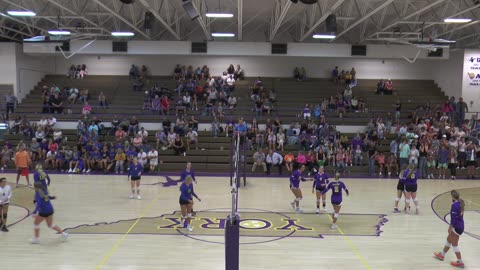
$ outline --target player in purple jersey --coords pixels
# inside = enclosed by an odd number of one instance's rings
[[[301,213],[303,212],[301,208],[300,209],[299,204],[302,199],[302,192],[299,185],[301,180],[304,181],[303,177],[303,173],[305,169],[305,165],[301,165],[299,169],[295,170],[290,177],[290,188],[295,198],[291,203],[292,208],[296,210],[296,212]]]
[[[406,169],[403,175],[406,201],[406,208],[407,214],[410,214],[410,203],[411,199],[413,199],[414,203],[416,207],[416,214],[419,214],[419,205],[416,194],[417,192],[417,185],[418,173],[416,170],[416,165],[412,163],[409,163],[407,171]]]
[[[185,177],[189,176],[192,178],[193,182],[197,183],[195,176],[195,173],[193,169],[191,168],[192,166],[191,162],[187,162],[186,167],[182,172],[180,178],[180,179],[182,182],[187,178]],[[193,209],[193,202],[192,204],[192,208],[191,210],[192,216],[196,216],[196,212]]]
[[[399,180],[397,186],[397,196],[395,199],[394,209],[393,212],[395,213],[399,213],[401,212],[398,208],[399,201],[401,200],[403,194],[405,198],[405,212],[406,210],[406,206],[405,187],[405,181],[404,176],[403,178],[406,168],[406,166],[403,167],[399,175]]]
[[[322,194],[322,191],[325,190],[329,182],[328,177],[324,171],[324,166],[320,166],[318,172],[314,175],[313,179],[312,192],[316,194],[316,213],[320,213],[320,200],[322,200],[322,207],[324,212],[326,212],[327,211],[326,206],[326,194]]]
[[[461,254],[458,245],[459,240],[460,236],[464,231],[464,222],[463,217],[465,205],[464,201],[460,198],[460,194],[456,190],[452,190],[451,193],[453,203],[452,204],[450,212],[450,225],[448,231],[448,236],[443,251],[434,253],[435,258],[443,261],[446,254],[449,250],[451,246],[457,258],[457,261],[452,261],[450,264],[455,267],[464,268],[465,266],[462,260]]]
[[[186,223],[187,230],[191,232],[193,229],[190,224],[191,223],[192,215],[193,197],[197,198],[197,200],[201,201],[201,200],[196,194],[194,191],[193,185],[192,181],[193,179],[190,175],[185,177],[185,179],[181,185],[180,188],[181,196],[180,194],[179,202],[181,210],[182,220],[185,220],[185,225]]]
[[[340,182],[340,173],[336,173],[335,177],[335,181],[328,184],[327,188],[322,191],[322,194],[326,194],[331,188],[332,191],[331,200],[334,210],[332,221],[331,229],[337,229],[336,222],[338,218],[342,203],[342,189],[345,190],[347,196],[349,195],[349,191],[346,186],[341,180]]]

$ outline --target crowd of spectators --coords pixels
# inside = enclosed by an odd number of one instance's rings
[[[68,77],[72,79],[82,79],[88,75],[88,70],[86,65],[84,64],[80,65],[76,65],[78,66],[72,65],[71,65],[67,73],[67,77]]]

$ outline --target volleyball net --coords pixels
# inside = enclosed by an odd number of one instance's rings
[[[245,145],[242,141],[242,136],[235,134],[231,141],[230,154],[230,177],[231,207],[231,211],[227,218],[227,221],[225,227],[225,270],[239,270],[239,240],[240,234],[239,229],[240,218],[238,208],[239,190],[241,183],[242,174],[243,172],[244,186],[246,185],[246,166]]]

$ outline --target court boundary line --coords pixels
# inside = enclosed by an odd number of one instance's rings
[[[134,228],[146,214],[150,211],[154,204],[158,201],[161,196],[159,194],[155,199],[151,201],[149,205],[141,212],[140,216],[136,220],[130,227],[122,236],[113,246],[107,253],[96,267],[95,269],[98,270],[104,265],[115,252],[130,233]]]
[[[361,254],[358,250],[353,244],[350,240],[348,236],[344,233],[338,225],[337,226],[336,230],[339,232],[342,237],[343,240],[347,243],[350,248],[361,262],[364,267],[368,270],[371,270],[371,268],[367,261]],[[331,214],[326,213],[326,215],[332,223],[334,221],[330,215]]]
[[[451,190],[439,194],[433,198],[430,204],[432,210],[435,215],[442,221],[448,225],[450,225],[446,218],[449,214],[448,212],[443,218],[437,213],[437,212],[434,207],[434,203],[439,197],[443,195],[451,192]],[[475,234],[470,233],[466,231],[464,233],[475,239],[480,240],[480,238],[477,238]],[[468,188],[455,189],[458,191],[470,189],[476,189],[479,187],[466,187]],[[476,205],[480,205],[467,199],[466,200]]]

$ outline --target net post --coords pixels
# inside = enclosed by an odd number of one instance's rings
[[[230,147],[230,153],[229,158],[230,158],[229,162],[230,166],[230,186],[234,185],[233,184],[233,173],[234,169],[233,166],[233,162],[234,154],[233,156],[234,141],[234,137],[231,138]]]
[[[228,215],[225,230],[225,270],[239,270],[239,246],[240,228],[239,224],[240,222],[240,218],[238,214],[232,215]]]

